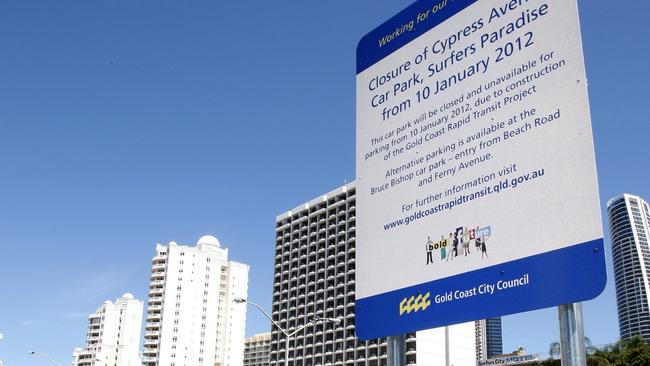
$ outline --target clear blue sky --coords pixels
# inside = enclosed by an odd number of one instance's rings
[[[359,38],[410,2],[371,0],[313,2],[131,1],[30,1],[8,0],[0,2],[0,330],[6,337],[0,344],[0,358],[7,366],[44,364],[25,355],[31,349],[48,354],[67,365],[73,348],[84,344],[86,316],[105,300],[115,298],[128,291],[145,300],[155,242],[193,243],[203,234],[215,234],[230,251],[231,259],[251,264],[250,299],[270,308],[272,284],[275,216],[354,178],[355,104],[355,49]],[[615,3],[598,0],[580,0],[581,16],[602,202],[623,191],[650,198],[647,112],[650,56],[647,1]],[[531,352],[544,351],[558,336],[555,308],[504,318],[505,350],[524,344]],[[619,336],[609,254],[609,282],[605,293],[585,305],[586,334],[597,344],[610,343]],[[247,334],[270,330],[269,323],[250,308]]]

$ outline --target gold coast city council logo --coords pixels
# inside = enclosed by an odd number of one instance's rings
[[[430,299],[430,291],[425,294],[419,294],[416,298],[416,296],[407,297],[402,300],[399,305],[400,311],[400,316],[403,316],[405,314],[409,314],[412,312],[425,311],[431,304]]]

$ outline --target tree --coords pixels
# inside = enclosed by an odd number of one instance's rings
[[[622,356],[622,361],[624,361],[624,365],[633,366],[645,366],[650,365],[650,345],[644,343],[640,336],[636,336],[631,339],[624,342],[622,349],[623,349]]]
[[[650,365],[650,345],[646,344],[638,335],[632,339],[619,341],[600,350],[592,346],[591,341],[585,337],[585,348],[587,352],[587,366],[646,366]],[[546,360],[540,361],[530,365],[549,366],[560,366],[560,343],[554,342],[549,345],[549,352],[550,358]]]
[[[549,347],[549,351],[548,351],[550,358],[555,359],[559,359],[561,354],[561,346],[559,342],[552,342]],[[596,354],[597,349],[593,345],[589,337],[584,336],[584,341],[586,353],[588,355]]]
[[[561,347],[559,342],[551,342],[549,346],[549,350],[548,352],[551,359],[556,359],[560,358],[561,352]]]

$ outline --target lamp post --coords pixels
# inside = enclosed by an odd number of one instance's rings
[[[31,355],[35,355],[40,356],[46,359],[53,364],[57,366],[59,366],[61,365],[48,356],[42,353],[34,351],[29,351],[28,354]]]
[[[1,342],[4,338],[4,337],[3,333],[0,333],[0,340]],[[3,363],[0,359],[0,366],[3,366]]]
[[[249,304],[255,307],[259,310],[271,321],[274,326],[284,334],[285,338],[285,350],[284,365],[288,366],[289,342],[290,338],[298,333],[308,326],[308,325],[313,324],[320,322],[327,323],[325,322],[330,322],[336,325],[341,324],[341,319],[337,318],[317,317],[312,319],[306,323],[290,332],[288,332],[284,329],[276,322],[272,318],[262,307],[255,303],[251,302],[246,299],[242,298],[235,298],[233,301],[236,303],[244,303]]]

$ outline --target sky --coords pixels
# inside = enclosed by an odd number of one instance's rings
[[[204,234],[215,235],[230,252],[230,258],[251,265],[249,299],[270,310],[272,291],[275,217],[355,178],[355,50],[360,38],[411,2],[376,0],[312,2],[140,1],[29,1],[7,0],[0,2],[0,332],[6,336],[0,343],[0,359],[8,366],[46,364],[26,355],[31,349],[47,354],[62,364],[69,364],[74,347],[84,346],[87,316],[105,301],[129,292],[146,300],[151,262],[156,243],[176,242],[192,245]],[[646,16],[650,11],[648,2],[627,2],[624,6],[600,0],[579,0],[606,244],[609,249],[605,204],[609,198],[624,191],[650,199],[647,142],[647,115],[650,54]],[[524,345],[531,352],[546,352],[550,343],[559,339],[556,308],[503,317],[504,351]],[[608,285],[598,298],[584,303],[585,334],[596,344],[612,343],[619,337],[611,265],[611,252],[608,248]],[[271,330],[269,322],[252,308],[248,310],[247,335]]]

